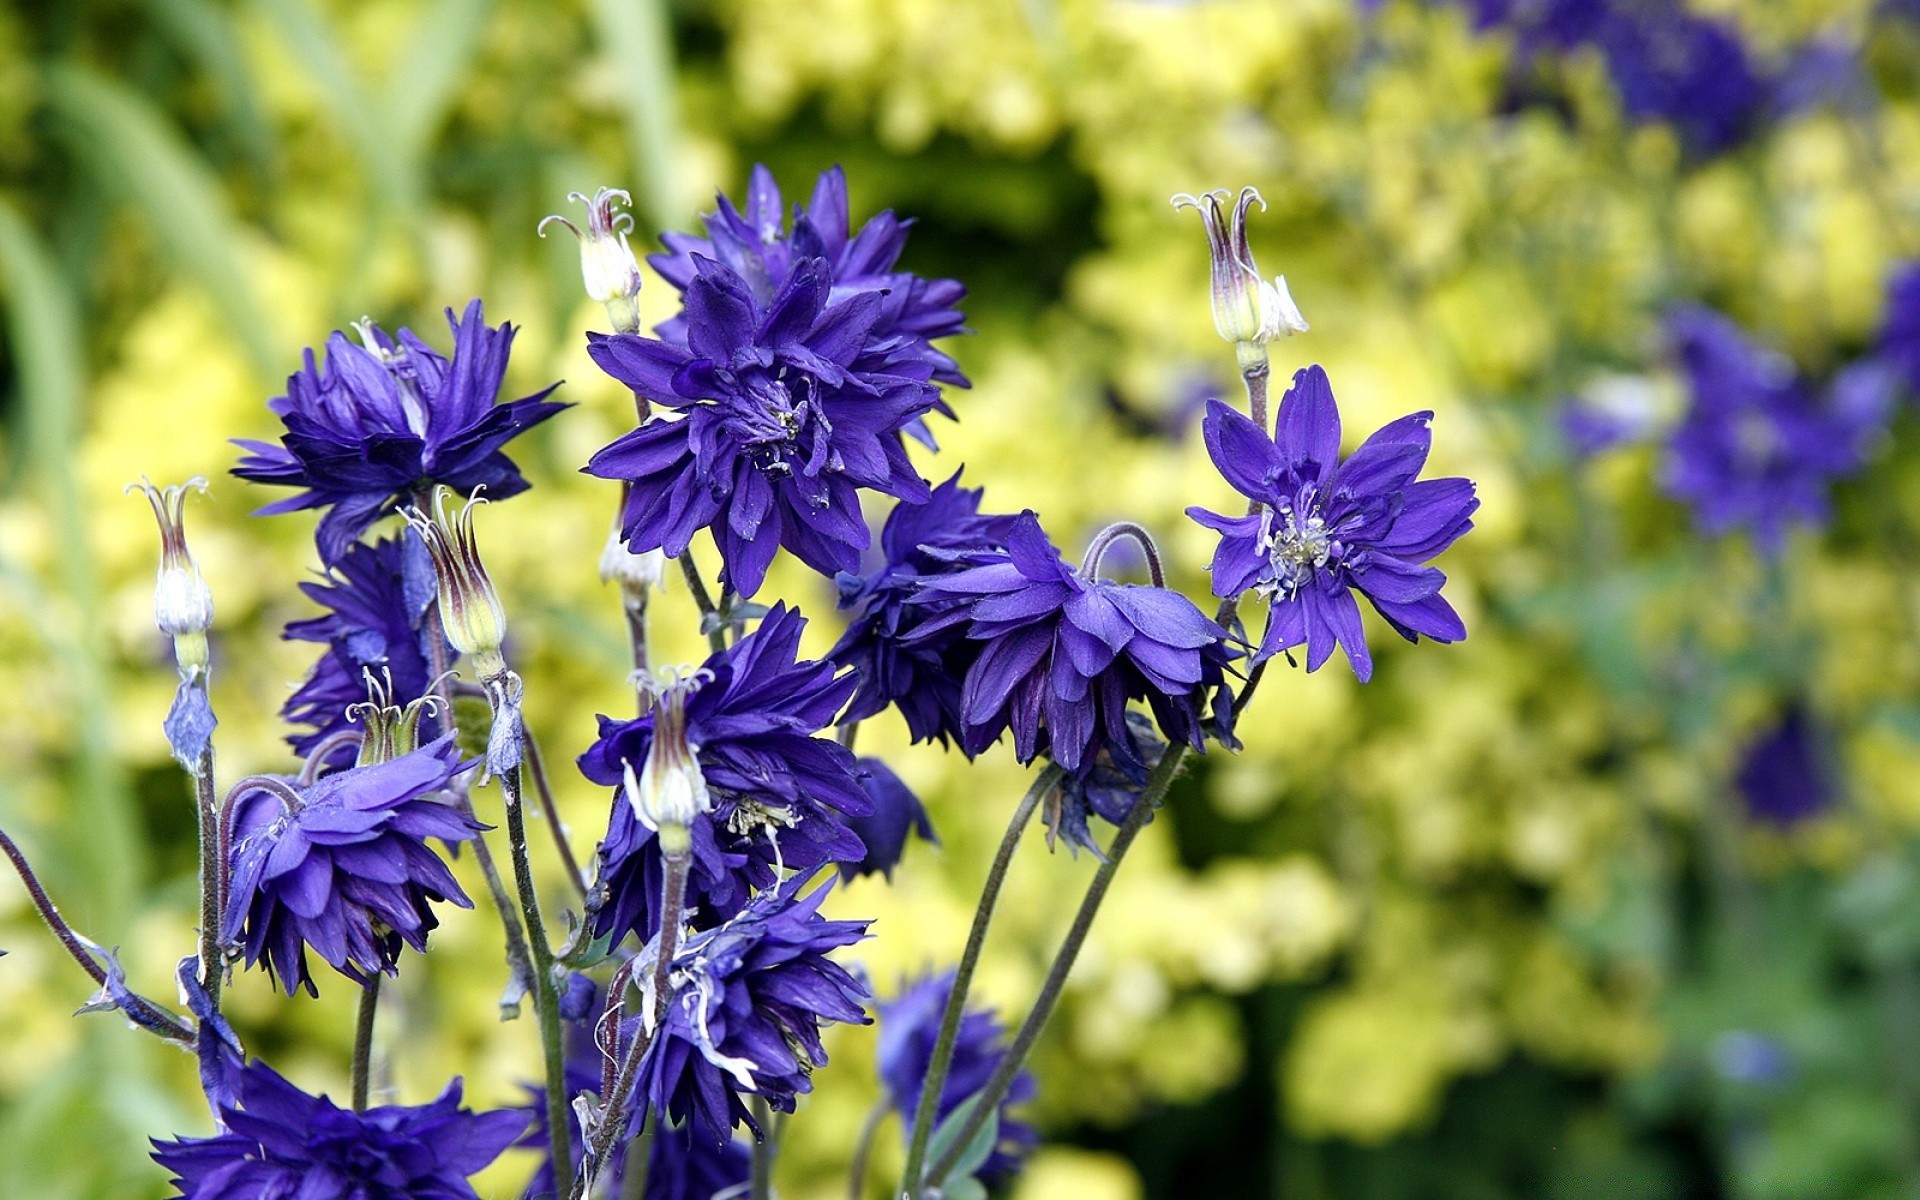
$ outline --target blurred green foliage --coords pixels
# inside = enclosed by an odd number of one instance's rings
[[[1598,62],[1575,55],[1559,107],[1505,105],[1507,45],[1444,4],[1388,3],[1369,21],[1345,0],[688,0],[26,0],[0,9],[0,822],[26,842],[76,925],[124,954],[136,986],[161,997],[191,940],[193,816],[159,731],[172,679],[150,619],[152,524],[127,479],[216,478],[188,525],[215,594],[220,777],[286,765],[274,714],[307,651],[275,641],[313,559],[307,523],[246,517],[263,496],[223,474],[303,346],[363,313],[439,336],[439,310],[475,295],[523,327],[510,386],[562,378],[578,408],[523,440],[535,492],[487,513],[488,558],[511,606],[533,728],[561,761],[625,700],[619,607],[593,575],[612,494],[573,468],[623,428],[626,399],[586,361],[573,245],[532,235],[570,188],[629,186],[646,232],[680,226],[763,159],[792,191],[841,161],[860,213],[891,206],[918,217],[907,266],[967,281],[974,336],[953,349],[976,381],[929,474],[963,461],[999,507],[1034,506],[1067,542],[1122,514],[1159,530],[1186,590],[1201,594],[1209,539],[1180,510],[1227,499],[1194,434],[1193,397],[1230,388],[1232,359],[1208,319],[1204,242],[1171,193],[1256,183],[1271,205],[1253,229],[1261,264],[1285,272],[1314,332],[1276,347],[1277,370],[1324,361],[1355,432],[1431,407],[1437,471],[1481,481],[1481,527],[1444,562],[1473,635],[1455,648],[1380,647],[1377,681],[1282,672],[1248,714],[1243,758],[1209,757],[1130,858],[1038,1060],[1045,1150],[1017,1192],[1026,1198],[1896,1197],[1920,1188],[1920,573],[1920,428],[1904,413],[1867,473],[1839,488],[1837,522],[1768,568],[1738,539],[1702,542],[1658,488],[1650,449],[1574,465],[1556,436],[1557,401],[1617,373],[1678,401],[1656,334],[1673,300],[1708,300],[1821,372],[1873,335],[1889,266],[1920,247],[1920,41],[1858,0],[1715,1],[1765,53],[1825,32],[1862,47],[1882,99],[1869,120],[1815,110],[1712,162],[1689,161],[1668,129],[1626,123]],[[88,991],[9,884],[0,888],[0,1195],[126,1200],[165,1193],[143,1139],[204,1128],[189,1059],[73,1009]],[[968,771],[889,726],[866,734],[930,800],[945,846],[836,896],[839,910],[880,919],[858,957],[878,985],[952,958],[1021,772],[999,755]],[[394,1094],[417,1101],[463,1070],[479,1103],[511,1103],[536,1072],[532,1029],[492,1021],[503,970],[486,913],[455,915],[393,991]],[[1741,746],[1790,699],[1810,704],[1832,734],[1845,802],[1789,835],[1745,825],[1728,781]],[[789,1200],[834,1196],[873,1084],[871,1031],[847,1029],[791,1132],[780,1179]],[[1090,864],[1025,848],[980,983],[1004,1009],[1030,997]],[[248,975],[231,1001],[247,1045],[310,1088],[342,1088],[352,1020],[343,987],[291,1004]],[[605,799],[574,778],[560,792],[579,849],[590,848]],[[830,589],[788,564],[773,588],[825,618]],[[696,653],[690,604],[670,594],[665,657]],[[484,1187],[509,1197],[532,1164],[510,1155]],[[646,321],[671,312],[670,288],[649,281]]]

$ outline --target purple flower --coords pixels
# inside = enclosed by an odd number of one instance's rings
[[[226,940],[241,942],[249,966],[262,961],[291,996],[301,985],[318,995],[305,958],[309,946],[340,973],[364,986],[373,972],[394,973],[401,943],[424,951],[427,933],[439,924],[429,902],[444,901],[471,908],[471,903],[426,839],[437,838],[448,844],[474,839],[484,827],[436,797],[464,767],[452,734],[388,762],[341,770],[302,788],[289,778],[255,776],[237,789],[229,817],[231,888],[223,924]]]
[[[1112,744],[1103,746],[1089,764],[1064,778],[1043,809],[1043,818],[1048,827],[1050,849],[1057,839],[1065,839],[1071,853],[1084,846],[1104,862],[1105,854],[1092,834],[1090,819],[1096,816],[1116,827],[1127,819],[1165,753],[1166,742],[1158,736],[1152,722],[1138,712],[1128,712],[1125,742],[1120,742],[1118,754]]]
[[[509,325],[487,327],[479,300],[473,300],[459,319],[447,310],[456,345],[450,361],[403,327],[397,340],[367,321],[357,327],[365,343],[358,346],[337,330],[328,340],[324,368],[308,350],[303,368],[288,379],[287,394],[269,403],[287,426],[279,445],[249,440],[235,442],[249,452],[233,473],[256,482],[303,488],[299,494],[260,508],[261,515],[327,507],[316,534],[322,561],[333,565],[374,521],[427,486],[440,482],[467,496],[482,488],[496,501],[519,493],[529,486],[502,448],[509,440],[567,406],[543,399],[553,388],[504,404],[496,404],[515,330]]]
[[[1686,147],[1696,155],[1713,156],[1731,148],[1747,136],[1768,103],[1769,86],[1753,63],[1736,29],[1725,22],[1694,15],[1677,3],[1618,5],[1608,14],[1597,36],[1627,116],[1640,121],[1664,121],[1674,125]]]
[[[1216,596],[1237,596],[1252,587],[1270,598],[1269,621],[1254,662],[1306,643],[1309,670],[1317,670],[1341,644],[1359,680],[1369,680],[1373,667],[1353,592],[1361,592],[1388,623],[1411,642],[1421,634],[1440,642],[1459,641],[1467,631],[1440,592],[1446,577],[1436,568],[1422,566],[1468,530],[1478,502],[1471,481],[1456,478],[1414,481],[1429,455],[1431,412],[1405,416],[1374,433],[1346,462],[1340,462],[1341,422],[1325,372],[1316,364],[1299,371],[1279,407],[1273,437],[1240,413],[1217,401],[1210,405],[1203,431],[1211,459],[1228,482],[1262,508],[1255,516],[1224,516],[1196,507],[1186,510],[1197,522],[1222,534],[1211,568]]]
[[[703,667],[663,689],[653,713],[633,721],[600,717],[600,737],[580,758],[581,771],[592,782],[616,789],[608,832],[599,849],[599,886],[606,894],[595,919],[596,935],[651,937],[657,927],[663,863],[654,830],[642,822],[635,795],[655,741],[660,712],[665,705],[683,705],[684,739],[712,808],[690,821],[693,855],[686,902],[694,924],[711,925],[741,911],[753,890],[774,886],[783,868],[809,872],[828,863],[859,862],[866,850],[845,821],[873,811],[854,756],[831,739],[813,736],[831,723],[853,689],[853,679],[826,662],[797,660],[804,617],[776,604],[753,633],[707,659]]]
[[[867,988],[826,954],[864,938],[867,922],[826,920],[817,911],[833,885],[828,883],[803,896],[806,876],[798,875],[759,894],[727,923],[690,935],[677,953],[672,971],[678,987],[643,1059],[638,1108],[686,1125],[690,1136],[720,1145],[738,1124],[760,1133],[740,1095],[757,1092],[776,1111],[792,1113],[797,1095],[811,1091],[811,1073],[827,1061],[819,1030],[823,1022],[869,1023],[864,1008]]]
[[[417,540],[411,537],[353,544],[329,570],[327,581],[300,585],[308,597],[329,611],[323,615],[288,623],[282,638],[319,643],[328,647],[300,687],[282,707],[281,716],[290,723],[311,727],[288,738],[295,752],[305,757],[330,737],[353,728],[346,710],[367,700],[367,672],[389,691],[389,700],[400,708],[427,695],[433,682],[433,655],[424,613],[435,595],[432,568]],[[439,735],[438,714],[423,711],[420,739],[428,742]],[[328,756],[328,766],[349,766],[356,756],[352,745],[345,745]],[[440,662],[452,662],[454,650],[442,640]]]
[[[1726,317],[1705,308],[1685,307],[1671,315],[1668,327],[1691,392],[1691,408],[1669,441],[1663,480],[1669,493],[1691,506],[1697,525],[1709,535],[1746,527],[1766,554],[1779,553],[1789,523],[1824,524],[1829,514],[1829,485],[1863,466],[1867,444],[1883,426],[1893,384],[1885,366],[1868,360],[1836,376],[1827,398],[1821,399],[1787,359],[1753,342]]]
[[[1897,268],[1888,284],[1886,310],[1880,337],[1880,351],[1900,372],[1909,391],[1920,395],[1920,262],[1907,262]]]
[[[1826,767],[1817,729],[1805,709],[1797,704],[1790,706],[1777,723],[1749,745],[1736,776],[1736,784],[1751,817],[1784,828],[1820,814],[1833,804],[1836,790]]]
[[[776,550],[782,546],[824,574],[855,570],[871,536],[860,511],[860,488],[924,502],[929,490],[908,459],[900,433],[938,400],[926,364],[869,354],[870,334],[884,307],[882,296],[866,291],[835,299],[826,260],[812,257],[796,264],[775,295],[762,299],[734,270],[701,255],[686,297],[687,346],[626,334],[589,334],[589,353],[604,370],[651,402],[679,414],[650,420],[592,456],[587,473],[630,484],[621,531],[632,551],[680,555],[700,529],[709,529],[723,559],[722,581],[745,598],[757,593]]]
[[[221,1105],[223,1132],[211,1137],[156,1141],[153,1158],[172,1173],[182,1200],[479,1200],[467,1178],[488,1166],[519,1134],[527,1117],[516,1109],[477,1114],[461,1107],[462,1089],[457,1078],[434,1102],[419,1106],[381,1106],[357,1113],[339,1108],[324,1097],[308,1096],[261,1062],[235,1073],[237,1101]]]
[[[858,760],[864,786],[874,808],[870,814],[848,820],[848,825],[865,846],[865,855],[856,861],[842,863],[840,869],[843,880],[879,872],[891,880],[892,870],[902,857],[910,834],[917,834],[922,841],[938,844],[932,824],[920,800],[886,764],[877,758],[865,757]]]
[[[915,741],[961,739],[961,681],[979,654],[980,644],[966,639],[964,627],[950,626],[938,636],[917,637],[920,627],[938,608],[915,602],[923,582],[980,564],[984,556],[1003,549],[1015,518],[979,513],[982,490],[960,488],[958,471],[921,503],[900,502],[890,515],[879,538],[885,561],[865,575],[840,575],[840,607],[857,613],[828,658],[852,669],[859,683],[842,721],[858,721],[873,717],[889,705],[897,706]]]
[[[894,269],[913,221],[896,218],[889,209],[873,217],[855,234],[851,229],[845,176],[838,166],[820,174],[807,207],[794,206],[791,230],[784,230],[783,197],[765,165],[754,166],[744,215],[723,195],[718,197],[718,212],[705,217],[706,239],[670,231],[661,236],[670,253],[651,256],[648,262],[671,284],[685,293],[699,273],[698,256],[717,260],[749,283],[760,303],[770,303],[799,264],[811,258],[826,261],[834,299],[869,293],[881,297],[882,307],[867,335],[871,353],[919,362],[928,367],[932,380],[964,387],[969,384],[952,359],[932,346],[930,341],[966,332],[958,306],[966,288],[954,279],[929,279]],[[687,317],[681,314],[658,329],[667,341],[686,345]],[[942,402],[935,406],[945,415],[952,415]],[[930,443],[916,423],[915,434]]]
[[[906,984],[892,1001],[878,1004],[877,1070],[889,1102],[901,1116],[903,1137],[911,1139],[913,1118],[932,1057],[941,1021],[955,982],[952,971]],[[983,1087],[1004,1056],[1004,1030],[992,1010],[970,1009],[962,1017],[951,1065],[936,1110],[936,1125]],[[997,1144],[977,1174],[983,1183],[997,1184],[1013,1176],[1040,1138],[1034,1128],[1007,1115],[1009,1108],[1030,1101],[1038,1090],[1030,1072],[1021,1070],[1002,1099]]]
[[[981,643],[979,655],[965,676],[962,693],[963,750],[977,755],[1011,727],[1018,759],[1027,763],[1043,751],[1070,774],[1090,765],[1101,748],[1125,759],[1133,754],[1126,727],[1128,702],[1145,699],[1167,737],[1203,747],[1203,709],[1209,698],[1219,737],[1230,737],[1230,700],[1223,680],[1229,658],[1224,631],[1182,595],[1167,589],[1086,577],[1066,564],[1030,510],[1015,519],[1005,548],[980,555],[980,565],[924,581],[917,601],[935,609],[913,637],[931,642],[964,625],[968,639]]]

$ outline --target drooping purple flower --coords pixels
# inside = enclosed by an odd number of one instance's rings
[[[1113,745],[1103,745],[1090,762],[1064,778],[1041,810],[1048,829],[1050,849],[1056,840],[1065,840],[1072,853],[1082,846],[1104,861],[1105,855],[1091,829],[1090,819],[1096,816],[1116,827],[1128,818],[1165,753],[1166,744],[1143,713],[1128,712],[1126,734],[1118,753]]]
[[[965,294],[964,286],[952,279],[928,279],[895,268],[913,220],[897,218],[889,209],[874,216],[856,233],[852,231],[844,172],[836,166],[819,175],[808,206],[794,206],[791,227],[787,229],[782,197],[769,169],[757,164],[751,174],[744,214],[724,195],[718,197],[718,211],[705,217],[706,238],[669,231],[661,236],[670,253],[652,255],[648,262],[671,284],[685,293],[699,273],[697,257],[716,259],[747,281],[760,303],[770,303],[799,264],[808,259],[825,260],[834,300],[863,293],[881,296],[883,306],[867,334],[870,354],[924,362],[934,381],[964,387],[969,383],[952,359],[930,342],[966,332],[958,304]],[[657,330],[667,341],[686,344],[687,317],[680,314]],[[952,416],[942,401],[936,410]]]
[[[855,570],[871,536],[860,511],[860,488],[923,502],[929,490],[907,458],[901,433],[938,400],[927,363],[869,354],[870,332],[885,307],[881,295],[866,291],[835,299],[826,260],[809,257],[795,265],[776,294],[762,299],[741,274],[702,255],[686,296],[686,346],[627,334],[589,334],[589,352],[602,369],[652,403],[679,414],[650,420],[593,455],[586,472],[630,484],[621,528],[631,550],[683,554],[698,531],[709,528],[723,560],[722,581],[745,598],[757,593],[777,549],[783,547],[823,574]]]
[[[910,834],[917,834],[921,840],[938,844],[937,836],[921,801],[887,765],[877,758],[865,757],[858,760],[864,786],[873,806],[871,814],[850,819],[847,823],[865,847],[865,855],[856,861],[841,863],[840,871],[843,880],[879,872],[891,880],[892,871],[902,857]]]
[[[1212,462],[1234,489],[1263,506],[1252,516],[1226,516],[1195,507],[1186,510],[1197,522],[1222,534],[1211,566],[1214,594],[1227,598],[1255,588],[1270,599],[1268,626],[1254,657],[1255,663],[1305,643],[1309,670],[1317,670],[1340,644],[1360,681],[1371,678],[1372,665],[1354,592],[1364,595],[1395,630],[1412,642],[1422,635],[1443,643],[1463,639],[1466,628],[1440,593],[1446,575],[1425,564],[1471,528],[1470,516],[1479,505],[1471,481],[1459,478],[1415,481],[1429,454],[1431,412],[1412,413],[1376,431],[1350,458],[1340,461],[1341,422],[1326,373],[1316,364],[1299,371],[1279,407],[1272,437],[1242,414],[1215,401],[1203,429]]]
[[[923,582],[918,599],[936,610],[915,633],[915,640],[945,637],[949,629],[964,626],[968,638],[983,644],[962,689],[963,749],[977,755],[1011,727],[1017,758],[1025,763],[1044,752],[1069,773],[1080,772],[1102,749],[1124,758],[1133,754],[1126,727],[1128,702],[1145,699],[1166,736],[1202,749],[1209,706],[1216,736],[1231,738],[1231,711],[1223,672],[1230,659],[1225,632],[1182,595],[1167,589],[1088,577],[1066,564],[1030,510],[1015,519],[1005,548],[981,556],[981,565]]]
[[[467,1179],[493,1162],[518,1136],[526,1121],[525,1113],[510,1109],[478,1114],[461,1107],[462,1087],[456,1078],[436,1100],[421,1106],[382,1106],[355,1113],[303,1092],[261,1062],[234,1073],[236,1100],[221,1107],[224,1132],[211,1137],[155,1141],[154,1159],[171,1172],[182,1200],[479,1200]]]
[[[873,811],[854,756],[830,738],[813,736],[831,723],[853,689],[854,681],[827,662],[798,660],[799,639],[806,619],[781,603],[767,613],[758,628],[663,690],[651,714],[632,721],[600,717],[600,737],[580,758],[581,771],[590,781],[616,789],[608,832],[599,849],[599,885],[606,895],[594,921],[597,936],[654,935],[664,866],[654,830],[644,823],[633,795],[646,768],[664,705],[681,705],[682,734],[712,808],[690,821],[693,857],[686,898],[691,921],[709,926],[742,910],[753,890],[772,887],[783,868],[810,872],[826,864],[860,861],[866,850],[846,821]]]
[[[480,300],[473,300],[459,319],[447,312],[455,341],[450,360],[403,327],[396,339],[368,321],[357,327],[364,344],[357,345],[338,330],[328,338],[324,367],[307,350],[303,368],[288,379],[287,393],[268,404],[286,425],[279,445],[243,439],[235,442],[248,452],[233,473],[251,481],[305,489],[259,510],[262,515],[326,507],[316,535],[322,561],[336,564],[362,532],[399,503],[437,482],[468,496],[481,488],[496,501],[519,493],[529,486],[502,448],[509,440],[567,406],[544,399],[554,387],[506,404],[496,404],[514,334],[512,325],[486,326]]]
[[[921,503],[900,502],[889,516],[879,539],[884,561],[865,575],[842,574],[838,579],[841,609],[856,613],[847,630],[827,657],[853,671],[859,686],[841,720],[864,721],[894,704],[905,720],[914,741],[961,740],[961,682],[979,653],[979,643],[966,639],[964,627],[950,626],[941,636],[915,637],[937,607],[915,602],[924,581],[981,564],[984,556],[1004,547],[1015,517],[979,513],[982,490],[961,488],[958,471]]]
[[[322,615],[288,623],[282,638],[318,643],[327,647],[301,686],[282,707],[281,715],[288,723],[310,727],[287,737],[296,753],[304,758],[330,737],[352,728],[347,709],[366,700],[368,672],[388,691],[388,699],[399,708],[426,695],[433,684],[433,657],[425,614],[435,592],[432,567],[418,541],[409,536],[351,545],[329,571],[327,581],[300,585],[308,597],[329,611]],[[437,712],[423,711],[420,739],[427,742],[438,736],[440,724]],[[356,756],[350,744],[329,755],[329,766],[349,766]],[[456,657],[443,636],[439,661],[450,662]]]
[[[679,983],[664,1020],[645,1053],[638,1092],[644,1108],[686,1126],[690,1136],[718,1144],[730,1139],[737,1124],[759,1132],[741,1095],[757,1092],[775,1112],[793,1112],[796,1097],[811,1090],[811,1073],[827,1061],[819,1030],[824,1022],[866,1023],[867,988],[826,954],[864,938],[867,921],[826,920],[817,912],[832,886],[831,882],[803,895],[807,876],[799,875],[761,893],[725,924],[689,935],[676,955],[672,972]]]
[[[1803,706],[1790,705],[1777,724],[1766,731],[1747,748],[1735,781],[1749,814],[1757,820],[1782,827],[1791,826],[1826,811],[1835,800],[1835,788],[1828,772],[1817,729]]]
[[[877,1069],[888,1100],[901,1117],[903,1138],[911,1140],[914,1115],[932,1058],[941,1021],[954,984],[954,973],[948,972],[907,983],[893,1000],[878,1003]],[[1005,1055],[1003,1028],[992,1010],[969,1009],[962,1017],[948,1075],[936,1109],[936,1125],[984,1086]],[[1032,1100],[1037,1090],[1032,1074],[1024,1069],[1018,1073],[1001,1102],[997,1144],[976,1175],[983,1183],[994,1186],[1012,1177],[1039,1140],[1036,1129],[1010,1116],[1007,1110]]]
[[[309,947],[345,976],[364,986],[374,972],[394,973],[401,944],[424,950],[427,933],[439,924],[429,902],[449,902],[471,908],[471,902],[426,840],[433,838],[451,844],[475,838],[484,827],[438,797],[465,765],[451,733],[388,762],[339,770],[303,787],[287,777],[253,777],[233,798],[230,817],[231,890],[223,924],[225,940],[241,944],[249,966],[261,961],[291,996],[301,985],[318,995],[305,958]]]
[[[1779,553],[1789,524],[1823,525],[1828,517],[1830,484],[1861,469],[1872,437],[1882,429],[1893,390],[1888,367],[1874,361],[1863,362],[1837,376],[1823,398],[1786,358],[1756,343],[1723,315],[1700,307],[1684,307],[1669,317],[1669,331],[1691,393],[1691,408],[1669,442],[1663,482],[1670,493],[1690,506],[1699,529],[1711,535],[1745,527],[1766,554]]]

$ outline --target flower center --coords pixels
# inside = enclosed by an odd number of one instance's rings
[[[1314,571],[1327,565],[1334,552],[1335,544],[1323,517],[1313,513],[1302,519],[1300,512],[1290,504],[1266,511],[1260,540],[1275,575],[1271,588],[1285,598],[1291,598],[1312,579]]]

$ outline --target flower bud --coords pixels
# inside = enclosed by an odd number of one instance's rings
[[[621,535],[620,524],[617,518],[599,559],[599,574],[604,583],[618,583],[624,591],[644,593],[661,586],[665,580],[666,558],[662,550],[656,549],[641,553],[633,553]]]
[[[1267,283],[1256,266],[1246,237],[1246,215],[1256,201],[1265,209],[1265,203],[1255,188],[1247,187],[1241,190],[1230,221],[1221,207],[1230,194],[1220,189],[1198,197],[1183,193],[1172,198],[1175,209],[1192,207],[1201,213],[1209,243],[1211,263],[1211,305],[1216,329],[1222,338],[1236,345],[1243,371],[1266,360],[1265,345],[1281,335],[1307,331],[1308,326],[1291,297],[1282,275]]]
[[[347,719],[360,721],[362,728],[362,737],[355,765],[366,766],[391,761],[418,749],[420,720],[423,714],[435,711],[441,703],[437,695],[422,696],[402,706],[394,702],[390,672],[383,672],[384,677],[376,677],[371,669],[362,669],[370,699],[351,706],[346,711]]]
[[[208,664],[207,632],[213,620],[212,595],[186,544],[183,519],[185,495],[190,488],[204,493],[208,482],[200,476],[162,490],[143,477],[138,483],[128,485],[126,491],[142,490],[153,508],[161,536],[161,557],[156,579],[154,606],[156,626],[173,640],[177,662],[183,674],[205,669]]]
[[[631,205],[631,199],[627,191],[602,187],[590,198],[579,192],[569,192],[568,200],[581,202],[587,211],[587,228],[585,234],[567,218],[556,214],[543,218],[536,229],[544,237],[548,223],[558,223],[573,233],[579,244],[583,282],[589,297],[604,305],[617,332],[630,333],[639,331],[638,298],[642,283],[639,265],[627,242],[633,223],[630,213],[613,211],[616,203]]]
[[[438,602],[447,640],[462,654],[470,658],[482,679],[491,678],[507,670],[501,652],[506,632],[506,614],[478,553],[473,530],[473,509],[485,500],[477,491],[454,516],[447,513],[446,500],[452,489],[435,488],[432,516],[417,507],[405,510],[406,519],[422,538],[434,563],[438,582]]]
[[[690,848],[689,828],[696,817],[712,810],[712,802],[698,757],[698,747],[687,741],[686,702],[712,675],[704,669],[689,672],[672,671],[661,677],[637,671],[636,683],[653,696],[653,737],[644,763],[637,777],[630,763],[625,769],[625,794],[640,822],[658,832],[663,853],[681,855]]]

